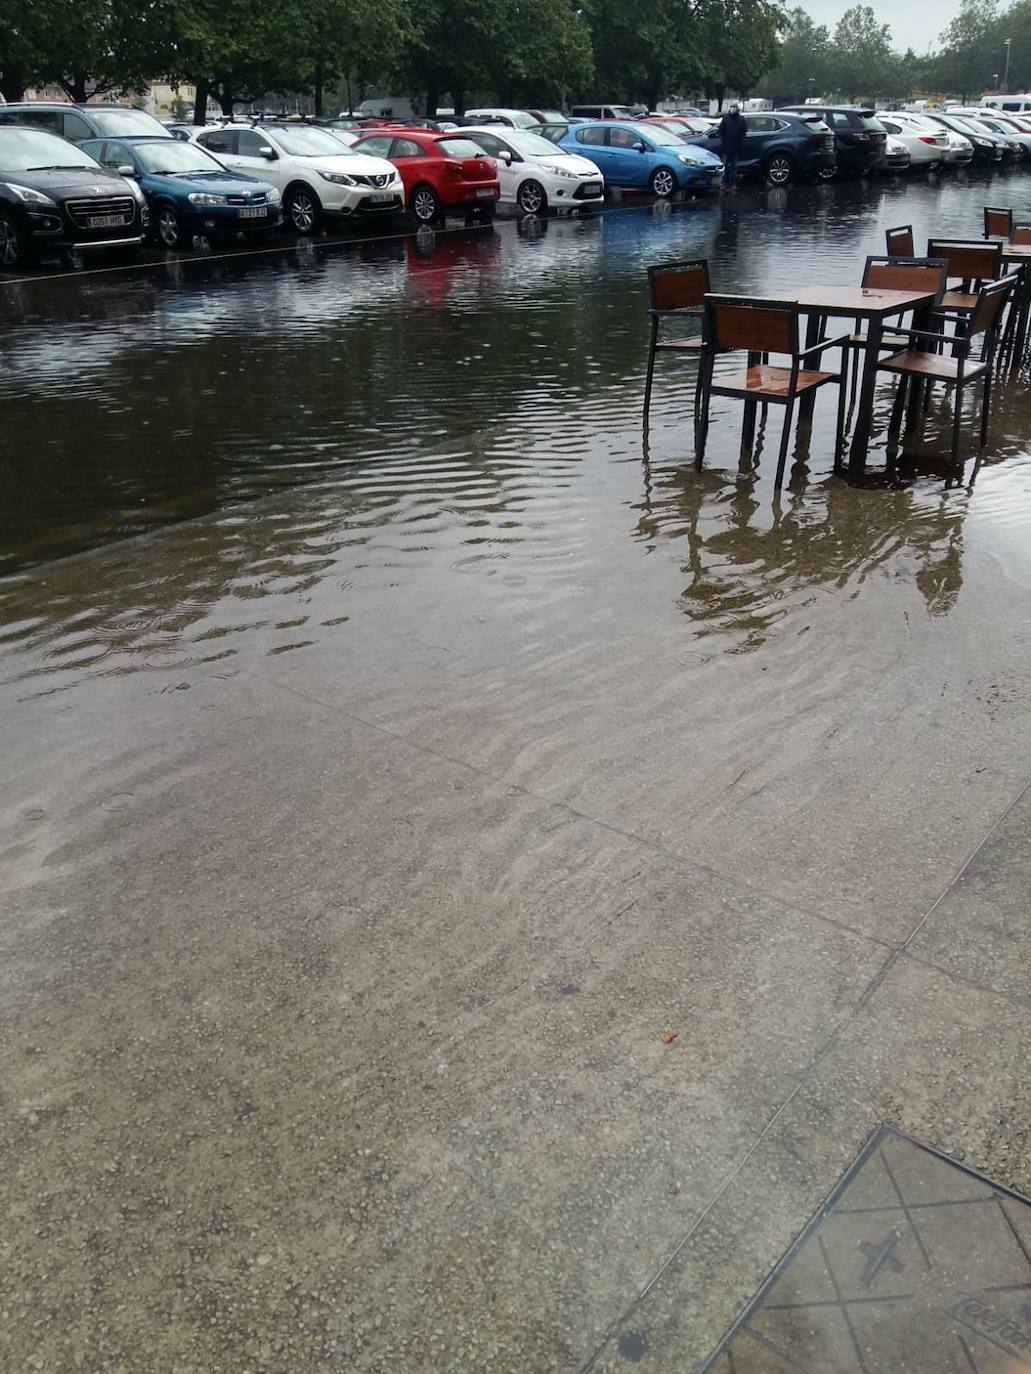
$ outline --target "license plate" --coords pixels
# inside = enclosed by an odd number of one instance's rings
[[[265,207],[249,207],[240,209],[239,214],[240,218],[249,219],[266,218],[267,211]]]
[[[583,190],[585,195],[600,195],[602,192],[602,185],[599,183],[589,182],[584,185]]]
[[[119,227],[123,227],[126,222],[123,216],[119,215],[107,215],[105,216],[91,216],[88,220],[88,227],[92,229],[97,229]]]
[[[370,203],[386,203],[395,199],[393,193],[374,193],[367,198]]]
[[[487,187],[482,187],[476,189],[476,195],[479,197],[489,197],[493,198],[495,194],[493,188]]]

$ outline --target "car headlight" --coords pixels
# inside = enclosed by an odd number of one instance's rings
[[[56,202],[44,194],[32,188],[15,183],[5,182],[4,185],[25,203],[54,209],[58,208]]]
[[[681,162],[688,165],[695,166],[700,165],[700,160],[694,156],[686,153],[677,155],[677,159]]]
[[[324,179],[332,183],[347,186],[352,186],[356,185],[354,178],[346,174],[335,173],[320,170],[319,175]]]
[[[212,193],[195,192],[189,194],[187,198],[192,205],[209,207],[216,206],[225,206],[228,202],[226,196]]]
[[[145,197],[142,189],[138,182],[127,178],[130,191],[139,204],[145,204]]]
[[[267,203],[271,205],[280,203],[282,199],[281,193],[276,188],[270,188],[267,193]]]
[[[542,169],[553,175],[564,178],[573,179],[579,179],[579,174],[564,167],[552,164],[541,164]]]
[[[989,140],[981,138],[975,138],[974,141],[978,146],[987,147],[991,147],[993,146]]]

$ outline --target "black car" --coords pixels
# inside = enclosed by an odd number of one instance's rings
[[[98,137],[122,137],[136,135],[152,135],[173,136],[169,129],[145,110],[114,104],[73,104],[58,102],[24,102],[15,104],[0,105],[0,128],[9,123],[43,129],[76,143]]]
[[[833,175],[836,161],[834,136],[818,113],[797,114],[779,111],[744,114],[748,133],[737,165],[741,174],[755,173],[774,186],[783,186],[792,181],[817,176]],[[717,128],[703,118],[685,116],[676,123],[667,123],[665,127],[675,129],[682,124],[690,131],[682,135],[686,141],[698,143],[716,153],[722,153]]]
[[[835,139],[837,170],[841,175],[867,175],[885,158],[887,133],[872,109],[858,106],[804,105],[784,108],[799,115],[818,115],[830,129]],[[834,170],[824,170],[819,174],[826,180],[835,175]]]
[[[139,247],[148,229],[149,217],[142,191],[135,183],[102,167],[94,158],[64,139],[39,129],[0,124],[0,269],[30,265],[43,253]]]
[[[1002,139],[986,128],[974,126],[961,117],[942,114],[935,112],[926,112],[928,118],[943,127],[966,138],[973,147],[973,166],[991,166],[1002,162],[1006,156],[1005,145]]]

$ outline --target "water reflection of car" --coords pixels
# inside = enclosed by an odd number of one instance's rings
[[[144,196],[137,184],[100,166],[91,155],[65,139],[39,129],[0,125],[0,267],[9,268],[31,265],[44,253],[74,250],[137,249],[143,241],[150,220]]]
[[[517,205],[527,214],[543,214],[550,208],[582,208],[604,202],[604,179],[596,164],[584,157],[573,154],[531,132],[494,126],[485,129],[467,128],[463,132],[497,162],[501,201]]]
[[[492,159],[462,131],[454,133],[440,133],[414,128],[400,130],[378,130],[359,140],[354,147],[355,152],[388,159],[398,170],[404,184],[407,206],[418,223],[432,224],[446,217],[447,213],[475,214],[481,218],[492,218],[500,191],[497,169]]]
[[[661,199],[668,199],[679,190],[714,191],[722,183],[723,161],[707,148],[686,144],[681,137],[661,127],[637,122],[601,120],[571,126],[559,141],[558,146],[587,158],[598,166],[607,185],[648,190]]]
[[[154,236],[162,246],[169,249],[190,247],[195,236],[211,238],[244,234],[251,238],[267,236],[282,221],[282,197],[270,183],[228,170],[200,145],[161,138],[141,138],[94,140],[80,145],[106,167],[136,177],[150,208]]]
[[[823,175],[834,170],[836,156],[834,136],[819,114],[797,114],[782,112],[745,113],[746,135],[738,166],[741,176],[757,174],[774,186],[782,186],[794,181]],[[684,141],[705,147],[718,154],[722,145],[713,121],[702,116],[661,116],[663,127],[683,137]]]

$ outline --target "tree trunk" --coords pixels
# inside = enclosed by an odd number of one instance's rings
[[[232,117],[235,98],[231,89],[227,86],[222,86],[212,91],[216,99],[220,105],[224,116],[228,119]]]
[[[427,89],[426,116],[431,119],[435,118],[439,102],[439,87],[435,84],[430,84]]]
[[[315,63],[313,96],[314,100],[314,116],[320,119],[323,115],[324,81],[324,65],[320,59]]]
[[[85,103],[87,99],[87,73],[74,73],[68,78],[61,78],[60,83],[70,100],[76,103]]]
[[[203,125],[206,121],[206,113],[208,97],[210,92],[210,82],[206,80],[198,80],[195,84],[195,102],[193,120],[194,125]]]
[[[28,82],[24,73],[13,68],[5,69],[0,79],[0,93],[8,103],[17,103],[22,101]]]
[[[457,89],[453,93],[454,110],[455,114],[459,116],[464,115],[465,106],[464,93],[461,89]]]

